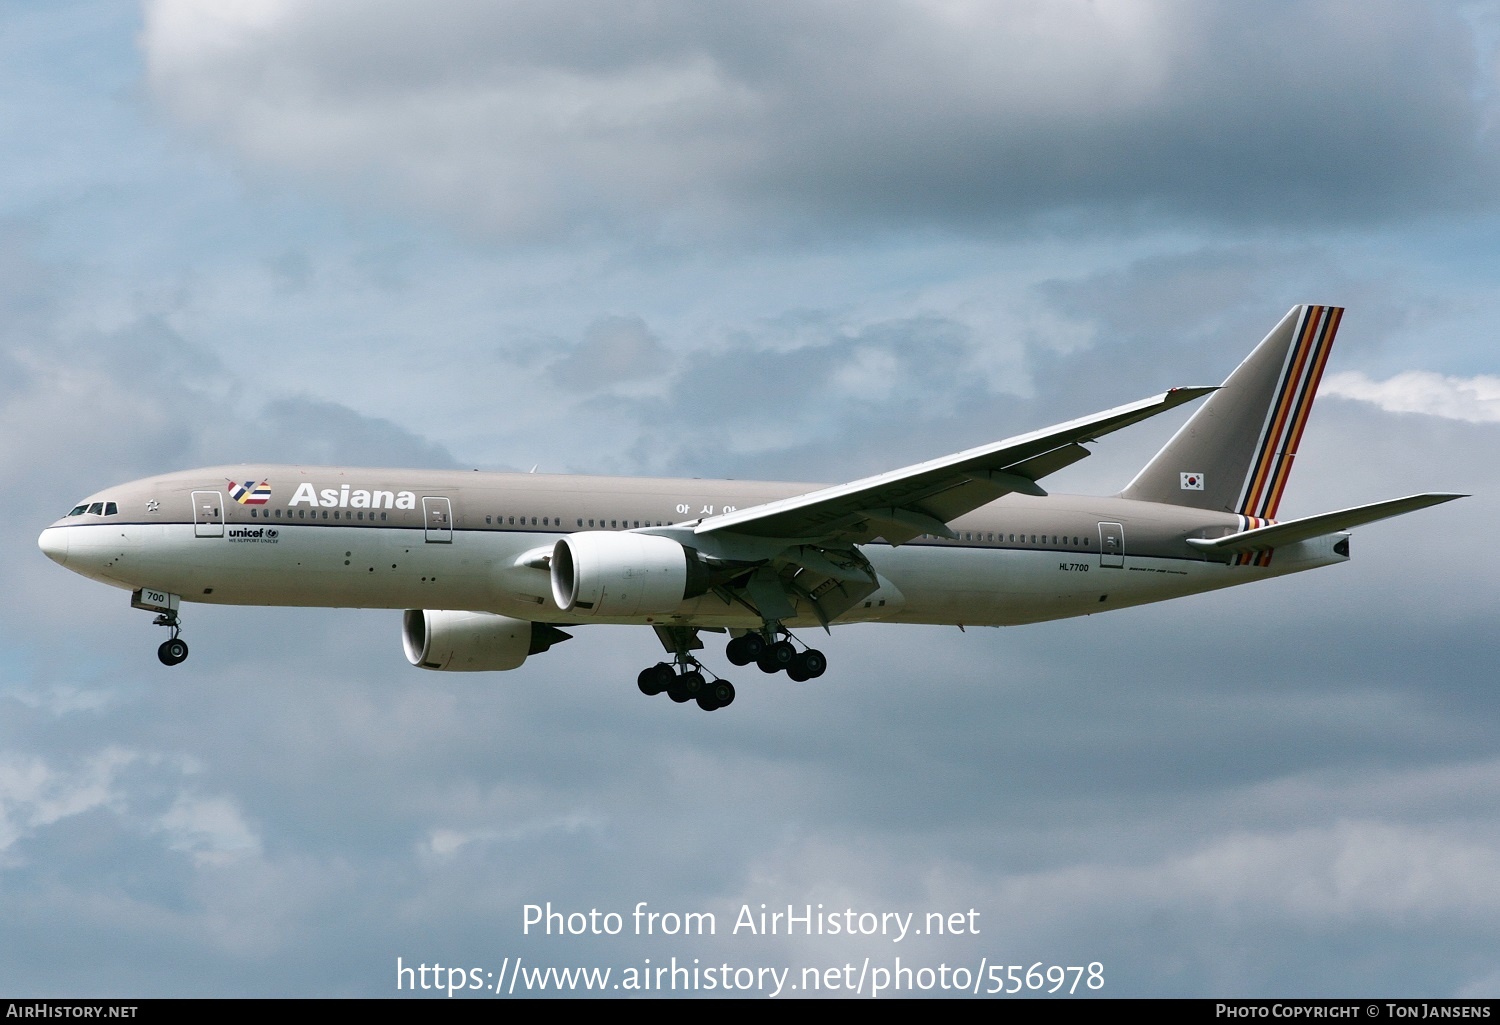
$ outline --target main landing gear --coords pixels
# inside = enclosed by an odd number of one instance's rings
[[[674,702],[682,703],[694,700],[703,711],[711,711],[730,705],[735,699],[735,688],[729,681],[715,676],[712,681],[705,678],[703,668],[693,657],[680,655],[677,664],[660,662],[641,671],[638,677],[638,687],[646,696],[654,696],[665,691]]]
[[[638,687],[644,695],[652,696],[665,692],[676,703],[695,701],[702,710],[711,711],[727,706],[734,701],[735,691],[733,684],[708,672],[691,652],[702,648],[697,628],[682,626],[657,626],[657,632],[672,659],[644,668],[638,676]],[[729,641],[725,652],[732,663],[739,666],[755,663],[766,674],[784,672],[793,680],[800,682],[823,676],[828,662],[821,651],[806,647],[799,651],[792,635],[777,621],[769,620],[762,630],[742,634]]]
[[[765,635],[758,633],[746,633],[731,640],[726,649],[727,658],[736,665],[747,665],[753,662],[765,673],[770,674],[784,671],[793,681],[802,682],[822,676],[827,669],[827,660],[821,651],[809,647],[799,653],[787,632],[786,639],[770,641]]]
[[[160,645],[157,652],[159,660],[166,666],[174,666],[184,661],[188,656],[189,651],[187,643],[180,638],[181,624],[177,614],[173,609],[161,613],[154,619],[153,625],[170,627],[172,636]]]

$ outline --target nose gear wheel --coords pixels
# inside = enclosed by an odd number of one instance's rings
[[[153,621],[153,625],[169,627],[172,635],[157,648],[158,661],[167,666],[176,666],[187,659],[189,652],[188,644],[180,638],[181,626],[180,620],[175,610],[159,613]]]

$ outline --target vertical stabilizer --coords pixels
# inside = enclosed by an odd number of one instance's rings
[[[1124,498],[1235,513],[1257,520],[1274,519],[1344,309],[1338,307],[1304,305],[1293,308],[1180,430],[1121,493]]]

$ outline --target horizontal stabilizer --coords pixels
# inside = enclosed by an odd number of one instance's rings
[[[1251,529],[1216,539],[1187,538],[1188,545],[1208,552],[1231,554],[1261,551],[1302,541],[1468,496],[1449,493],[1428,493],[1380,502]]]

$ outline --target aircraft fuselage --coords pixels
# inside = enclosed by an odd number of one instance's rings
[[[554,624],[601,622],[756,627],[761,618],[714,592],[685,600],[673,612],[624,617],[588,615],[556,606],[544,557],[561,536],[582,531],[662,532],[708,517],[807,493],[818,484],[276,466],[232,466],[168,474],[106,489],[79,504],[86,510],[57,520],[42,536],[43,551],[75,572],[124,589],[152,588],[208,604],[471,610]],[[1116,498],[1012,494],[948,523],[955,538],[924,534],[897,547],[878,541],[861,547],[880,577],[881,588],[834,620],[1002,626],[1082,615],[1181,596],[1344,561],[1338,533],[1277,549],[1269,565],[1231,565],[1190,547],[1186,538],[1217,538],[1244,528],[1243,516]],[[787,625],[817,625],[811,614],[801,610]]]

